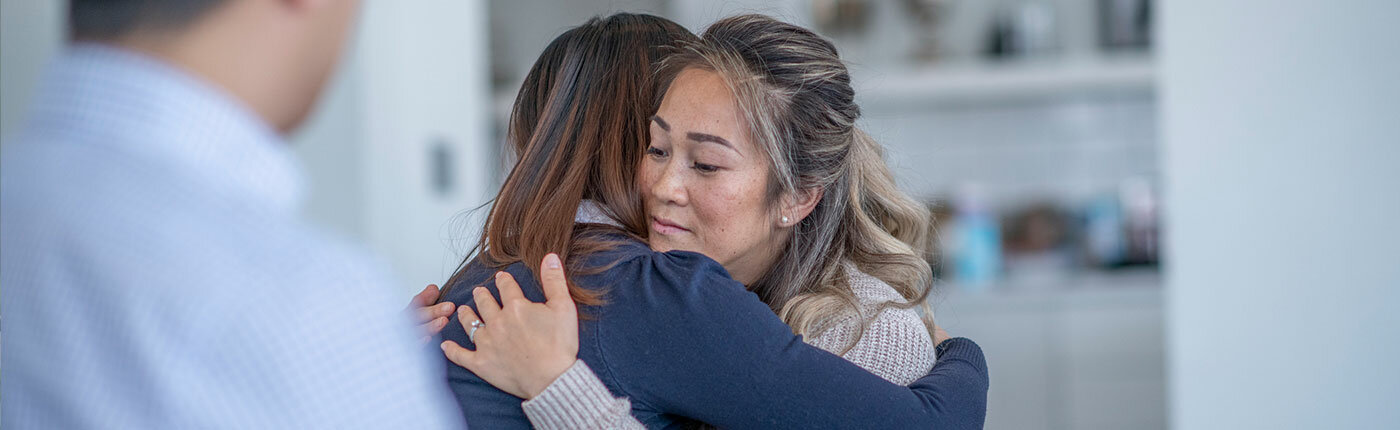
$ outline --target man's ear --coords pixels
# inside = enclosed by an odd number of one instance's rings
[[[790,227],[796,225],[812,213],[815,207],[821,200],[823,196],[823,190],[819,187],[813,187],[811,188],[801,189],[794,193],[789,193],[783,198],[777,222],[780,227]]]

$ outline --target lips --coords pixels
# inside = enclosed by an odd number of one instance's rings
[[[662,234],[676,234],[690,231],[686,228],[682,227],[671,221],[666,219],[653,216],[651,219],[651,229],[656,232]]]

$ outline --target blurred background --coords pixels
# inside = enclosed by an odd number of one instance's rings
[[[428,0],[401,2],[365,0],[356,36],[315,118],[292,139],[309,173],[308,220],[372,247],[395,268],[405,294],[447,277],[473,243],[482,212],[509,167],[501,146],[508,110],[524,74],[550,39],[591,17],[620,11],[657,13],[698,32],[717,18],[743,12],[764,13],[811,28],[832,39],[850,65],[864,113],[862,126],[882,143],[903,190],[929,203],[938,229],[936,318],[952,334],[976,339],[987,353],[991,375],[988,429],[1305,428],[1400,428],[1400,316],[1400,216],[1400,3],[1388,0],[1331,2],[1120,0]],[[7,134],[21,122],[33,83],[64,41],[63,1],[3,0],[0,131]]]

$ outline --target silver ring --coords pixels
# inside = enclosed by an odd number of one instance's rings
[[[474,338],[476,331],[485,324],[479,320],[474,320],[474,321],[470,323],[470,328],[468,332],[468,337],[474,344],[475,342]]]

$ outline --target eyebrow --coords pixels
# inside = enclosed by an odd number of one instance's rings
[[[700,142],[708,142],[720,144],[729,148],[737,152],[737,148],[727,140],[721,137],[711,134],[695,132],[690,132],[686,135],[689,140]],[[669,133],[671,129],[670,125],[658,115],[654,115],[649,119],[654,122],[665,131]]]
[[[658,126],[660,126],[664,130],[668,132],[671,130],[669,124],[657,115],[653,115],[650,119],[651,121],[656,122]]]
[[[703,133],[693,132],[686,133],[688,139],[698,142],[710,142],[720,144],[738,152],[737,149],[727,140],[718,136]]]

